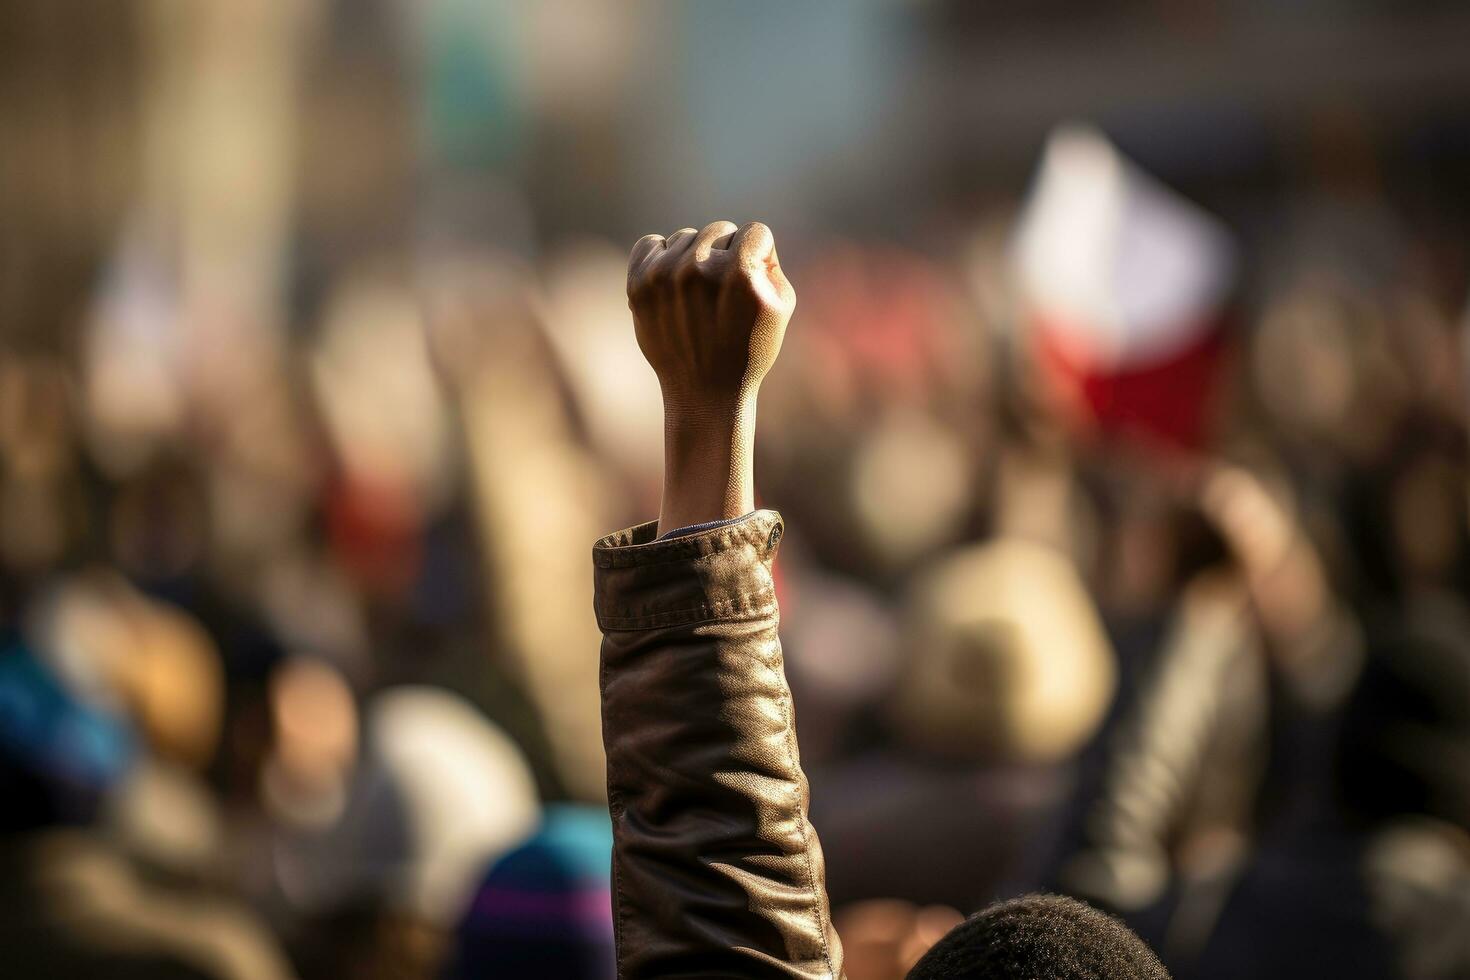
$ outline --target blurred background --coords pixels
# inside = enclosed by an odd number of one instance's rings
[[[1466,303],[1470,272],[1470,9],[1453,2],[1174,0],[1110,2],[507,0],[24,0],[0,4],[0,953],[13,977],[612,977],[612,936],[589,547],[597,536],[656,516],[662,467],[658,390],[633,341],[623,287],[625,249],[640,235],[726,218],[770,223],[801,302],[761,402],[758,493],[790,521],[777,573],[801,745],[852,980],[896,979],[949,926],[992,899],[1046,887],[1125,915],[1179,977],[1470,977],[1470,692]]]

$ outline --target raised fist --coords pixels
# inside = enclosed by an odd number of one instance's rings
[[[667,236],[647,235],[634,245],[629,260],[627,290],[639,346],[658,377],[667,406],[731,405],[752,398],[780,350],[785,328],[795,306],[795,292],[780,268],[771,231],[763,224],[754,221],[738,228],[729,221],[715,221],[697,232],[687,227]]]

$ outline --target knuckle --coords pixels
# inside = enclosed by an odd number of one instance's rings
[[[723,249],[711,248],[697,256],[696,260],[702,271],[708,275],[717,276],[722,275],[726,267],[727,252]]]
[[[698,262],[690,258],[679,263],[673,274],[673,282],[680,287],[686,287],[696,284],[704,279],[704,271]]]
[[[645,269],[642,278],[642,286],[645,292],[655,291],[663,286],[669,280],[669,263],[665,261],[654,261]]]
[[[742,229],[743,237],[754,240],[765,242],[773,241],[773,234],[767,225],[759,221],[752,221],[745,224]]]

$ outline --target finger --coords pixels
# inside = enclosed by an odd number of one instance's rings
[[[636,274],[648,260],[651,257],[665,248],[665,239],[663,235],[651,234],[642,237],[635,243],[630,252],[628,267],[628,273],[630,277]]]
[[[664,251],[658,258],[661,263],[674,263],[693,245],[698,233],[695,228],[685,227],[668,236]]]
[[[747,223],[738,230],[728,247],[735,252],[740,264],[750,266],[763,266],[767,264],[767,259],[774,256],[774,239],[770,230],[765,224],[756,221]]]
[[[738,229],[734,223],[722,220],[708,224],[701,230],[694,243],[692,249],[694,259],[699,262],[707,261],[715,248],[723,249],[729,245]]]

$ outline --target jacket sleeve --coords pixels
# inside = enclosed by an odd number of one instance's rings
[[[830,919],[821,849],[808,819],[808,785],[799,763],[790,692],[784,675],[771,563],[784,527],[778,513],[761,510],[743,519],[672,539],[654,540],[657,525],[645,524],[604,538],[595,545],[595,609],[603,634],[601,661],[603,728],[614,835],[613,867],[619,977],[626,980],[650,977],[841,977],[842,951]]]
[[[1194,821],[1236,827],[1250,810],[1260,767],[1266,691],[1262,663],[1245,593],[1226,580],[1197,581],[1185,593],[1150,678],[1112,741],[1104,789],[1086,819],[1087,846],[1063,872],[1066,889],[1119,912],[1137,911],[1156,902],[1164,895],[1174,871],[1171,853],[1181,825]]]

